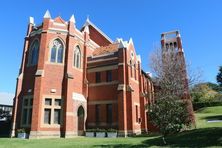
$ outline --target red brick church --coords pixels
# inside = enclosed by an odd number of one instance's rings
[[[28,26],[27,33],[25,37],[22,60],[18,78],[14,103],[12,133],[13,136],[18,128],[25,128],[29,133],[29,138],[58,137],[71,137],[79,135],[83,135],[86,129],[95,128],[100,128],[107,129],[111,128],[118,129],[118,136],[126,136],[132,134],[137,134],[143,132],[147,132],[149,127],[147,110],[145,108],[145,104],[154,102],[153,96],[154,88],[150,76],[141,69],[141,58],[135,51],[133,40],[125,41],[122,39],[117,39],[113,41],[95,25],[88,19],[80,30],[76,28],[74,15],[72,15],[69,21],[65,21],[59,16],[53,19],[50,15],[49,10],[44,15],[43,22],[39,25],[35,25],[33,18],[31,16]]]

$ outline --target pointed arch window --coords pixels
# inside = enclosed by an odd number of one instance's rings
[[[64,47],[62,43],[59,39],[57,39],[53,41],[52,46],[50,52],[51,52],[50,56],[51,54],[50,58],[50,62],[55,63],[63,63],[64,48]]]
[[[30,65],[36,65],[38,61],[39,46],[39,44],[38,40],[35,40],[32,44],[30,49],[29,58],[28,65],[32,66]]]
[[[74,52],[74,67],[79,68],[81,68],[81,56],[80,47],[78,46],[76,46]]]

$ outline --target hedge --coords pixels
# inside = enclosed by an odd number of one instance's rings
[[[215,101],[213,102],[197,102],[193,103],[193,108],[195,111],[201,108],[205,107],[218,106],[222,106],[222,102],[220,101],[221,102],[217,101],[218,102]]]

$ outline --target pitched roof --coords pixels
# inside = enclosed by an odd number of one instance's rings
[[[102,31],[93,23],[88,19],[90,18],[87,18],[87,19],[81,30],[82,30],[86,27],[84,26],[89,26],[87,25],[91,26],[96,30],[103,36],[111,43],[113,43],[112,39],[111,39]]]
[[[65,21],[59,16],[55,18],[54,21],[54,22],[61,23],[65,24]]]
[[[112,53],[118,51],[119,43],[113,43],[115,44],[111,44],[107,46],[102,46],[94,50],[93,55],[94,56],[102,55],[105,54]]]

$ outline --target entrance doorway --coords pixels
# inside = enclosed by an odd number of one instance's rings
[[[84,109],[81,105],[78,109],[77,113],[78,119],[78,136],[82,136],[84,133],[84,123],[85,125],[84,120],[84,116],[85,112],[84,114]]]

